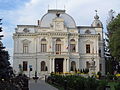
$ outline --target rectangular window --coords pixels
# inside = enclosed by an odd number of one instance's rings
[[[56,44],[56,54],[61,54],[61,44]]]
[[[86,53],[90,53],[90,44],[86,44]]]
[[[47,50],[47,45],[45,44],[41,44],[41,52],[46,52]]]
[[[23,53],[28,53],[28,44],[23,44]]]
[[[75,44],[70,44],[70,52],[76,52],[76,49]]]
[[[27,71],[28,62],[27,61],[23,61],[23,71]]]

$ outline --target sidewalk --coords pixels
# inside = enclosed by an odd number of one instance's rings
[[[59,90],[54,87],[44,82],[46,81],[43,80],[37,80],[37,82],[36,84],[34,80],[30,80],[29,83],[29,90]]]

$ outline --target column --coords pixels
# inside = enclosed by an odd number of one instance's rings
[[[67,72],[69,72],[69,59],[66,59],[67,63]]]
[[[64,65],[64,70],[63,68],[64,71],[62,72],[66,72],[66,63],[67,65],[66,60],[65,58],[63,63]]]
[[[55,72],[55,60],[54,57],[52,62],[54,63],[52,64],[53,70],[51,71]]]
[[[49,68],[50,66],[49,72],[51,73],[52,72],[52,68],[50,67],[52,67],[51,62],[52,60],[50,58],[49,63],[50,61]]]

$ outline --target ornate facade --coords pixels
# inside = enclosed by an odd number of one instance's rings
[[[37,76],[48,74],[52,72],[68,72],[76,70],[86,69],[86,68],[93,72],[92,70],[97,73],[99,71],[101,71],[104,75],[105,71],[104,53],[103,40],[103,26],[97,14],[95,15],[93,23],[89,26],[76,26],[76,24],[73,18],[69,15],[65,13],[65,10],[48,10],[48,12],[40,19],[42,20],[38,20],[38,25],[17,25],[17,29],[16,27],[15,32],[13,35],[14,43],[14,54],[13,67],[16,72],[16,73],[20,72],[21,67],[25,74],[26,74],[31,77],[35,76],[35,72],[37,72]]]

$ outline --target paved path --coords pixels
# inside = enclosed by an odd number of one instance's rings
[[[34,80],[30,80],[29,83],[29,90],[59,90],[54,87],[44,82],[46,81],[43,80],[37,80],[37,82],[36,84]]]

